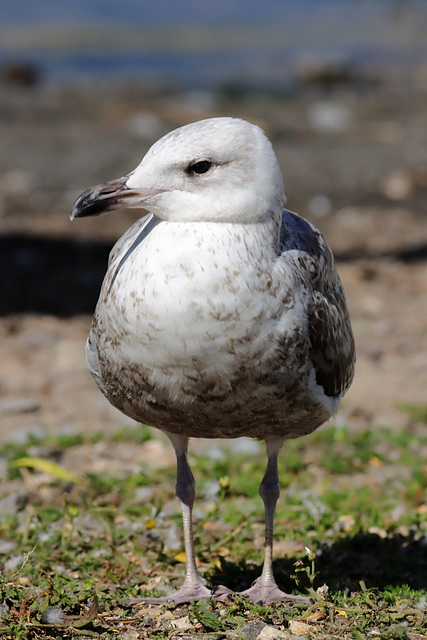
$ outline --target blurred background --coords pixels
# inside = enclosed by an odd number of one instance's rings
[[[15,0],[0,7],[0,439],[104,429],[111,431],[129,421],[107,404],[85,369],[84,344],[111,246],[138,215],[127,210],[99,218],[69,222],[69,212],[74,199],[90,185],[124,175],[135,167],[151,144],[169,130],[192,121],[217,115],[240,116],[262,126],[273,143],[283,172],[289,208],[307,217],[325,234],[334,251],[347,294],[357,343],[358,363],[355,381],[336,420],[354,425],[381,425],[405,428],[409,419],[407,408],[427,405],[427,3],[423,0],[241,0],[206,3],[198,1],[84,0]]]

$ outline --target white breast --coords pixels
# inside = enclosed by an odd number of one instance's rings
[[[221,378],[226,382],[236,368],[244,366],[256,366],[267,359],[274,346],[275,335],[278,325],[283,329],[283,303],[277,295],[278,286],[271,282],[271,268],[276,259],[273,247],[267,242],[265,225],[258,225],[246,235],[244,225],[181,223],[163,222],[157,225],[117,271],[123,251],[110,264],[97,310],[103,328],[97,337],[111,362],[141,364],[150,370],[157,383],[162,379],[165,385],[171,385],[171,379],[186,375]],[[285,283],[280,282],[281,290]]]

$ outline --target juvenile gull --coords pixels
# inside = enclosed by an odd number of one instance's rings
[[[282,209],[285,199],[281,173],[271,144],[259,127],[236,118],[214,118],[190,124],[171,132],[154,144],[136,169],[128,175],[85,191],[74,204],[72,217],[87,217],[122,207],[142,208],[151,212],[133,225],[113,248],[86,347],[88,367],[101,391],[113,405],[134,419],[159,428],[167,434],[175,449],[177,460],[176,495],[181,500],[186,558],[186,573],[183,586],[169,598],[133,599],[137,601],[182,603],[212,595],[196,568],[192,527],[192,511],[196,487],[187,456],[188,437],[229,438],[248,436],[266,440],[268,463],[259,491],[265,506],[265,558],[261,577],[245,592],[253,602],[291,601],[302,597],[282,593],[274,580],[272,564],[273,522],[279,491],[277,459],[284,440],[312,432],[336,412],[341,398],[352,382],[355,358],[354,343],[344,294],[330,249],[320,232],[297,214]],[[229,591],[221,587],[216,597],[224,598]]]

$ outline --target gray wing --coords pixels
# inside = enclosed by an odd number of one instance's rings
[[[317,384],[321,385],[327,396],[343,395],[353,381],[355,361],[355,347],[344,290],[336,270],[331,250],[320,232],[307,221],[294,213],[283,210],[280,238],[282,258],[292,264],[294,271],[305,290],[307,303],[309,350],[309,356],[314,366]]]

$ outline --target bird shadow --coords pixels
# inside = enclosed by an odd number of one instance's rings
[[[38,235],[23,232],[19,233],[0,234],[0,272],[4,275],[0,280],[0,316],[29,312],[55,315],[59,317],[64,317],[93,312],[107,266],[108,256],[113,243],[100,240],[84,240],[72,238],[58,238],[46,235]],[[405,262],[418,262],[427,260],[427,243],[411,247],[398,249],[394,252],[371,254],[363,247],[347,252],[335,253],[336,262],[352,262],[368,257],[393,259]]]
[[[413,589],[427,589],[427,545],[425,540],[416,539],[412,534],[405,535],[395,534],[385,537],[371,533],[359,533],[353,536],[343,537],[330,544],[325,544],[316,552],[314,589],[326,583],[331,590],[359,591],[361,581],[369,588],[383,589],[387,587],[408,586]],[[235,563],[222,559],[221,566],[210,572],[209,579],[214,587],[224,584],[236,592],[247,589],[260,574],[262,566],[242,561]],[[298,588],[294,580],[296,558],[286,557],[274,561],[274,574],[279,587],[286,592],[291,592],[296,589],[302,592],[311,585],[306,571],[298,571]],[[303,563],[308,566],[308,560]]]
[[[29,312],[55,315],[61,317],[68,317],[83,313],[92,313],[95,307],[101,285],[107,266],[108,256],[113,243],[89,240],[61,239],[45,236],[36,236],[24,233],[16,233],[7,235],[0,235],[0,272],[5,275],[0,279],[0,316]]]

